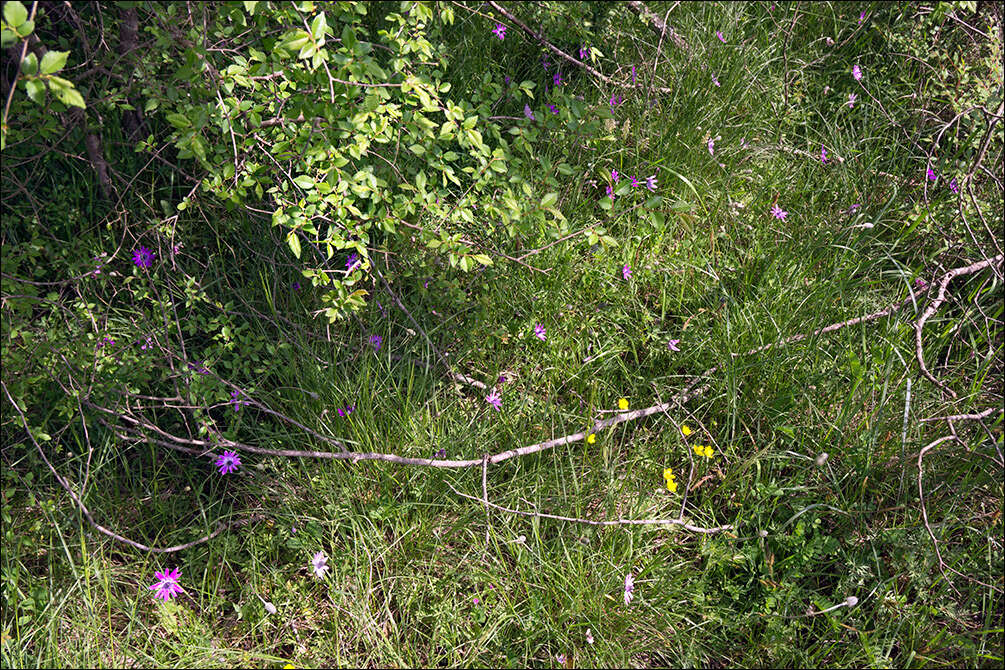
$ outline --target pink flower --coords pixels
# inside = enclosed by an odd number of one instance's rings
[[[494,407],[496,411],[501,411],[501,398],[494,388],[485,398],[486,401]]]
[[[776,205],[773,205],[770,211],[771,214],[775,216],[775,218],[785,221],[788,213]]]
[[[180,575],[178,568],[174,568],[168,571],[155,572],[155,577],[158,581],[147,588],[155,591],[155,597],[166,601],[174,597],[178,594],[184,592],[178,582]]]
[[[329,567],[327,564],[327,558],[322,551],[318,551],[311,559],[310,566],[316,577],[323,578]]]
[[[824,145],[821,145],[821,162],[824,164],[828,163],[827,162],[827,154]]]
[[[585,633],[585,638],[588,643],[589,644],[593,645],[595,641],[593,637],[590,629],[588,628]]]
[[[957,181],[955,177],[950,181],[949,186],[950,188],[954,194],[958,194],[959,192]]]
[[[716,87],[720,87],[721,85],[714,73],[711,76],[713,82]]]
[[[534,328],[534,335],[542,341],[546,341],[546,331],[545,327],[541,324],[536,324]]]
[[[650,176],[646,180],[646,186],[649,190],[654,191],[657,189],[657,179],[655,174]]]
[[[608,197],[612,200],[612,202],[615,200],[615,196],[613,188],[610,184],[606,188],[606,192]]]
[[[707,143],[707,147],[709,154],[714,156],[714,148],[715,138],[711,138],[713,139],[709,139]]]
[[[858,96],[854,93],[849,93],[848,100],[848,105],[849,109],[853,108],[856,100]]]
[[[625,264],[622,269],[623,279],[627,280],[632,277],[632,271],[629,265]]]
[[[224,451],[223,455],[217,457],[215,464],[219,469],[220,474],[225,475],[235,471],[241,466],[241,461],[239,455],[233,451]]]
[[[629,605],[633,598],[634,584],[634,576],[630,572],[625,576],[624,587],[624,602],[626,606]]]
[[[723,43],[726,43],[726,39],[725,41],[722,31],[717,31],[716,34],[717,38]]]
[[[619,180],[619,174],[616,169],[612,169],[611,174],[612,179],[615,184],[617,184]]]
[[[865,10],[861,11],[860,16],[858,22],[860,24],[863,22],[866,16],[866,12],[864,11]]]
[[[491,31],[497,36],[499,40],[505,40],[505,34],[507,27],[502,24],[497,24],[495,28]]]
[[[852,74],[853,78],[857,81],[861,81],[862,77],[862,72],[859,65],[855,64],[852,69]]]
[[[634,63],[631,67],[632,82],[634,86],[636,83],[636,69]]]
[[[933,181],[937,180],[937,176],[933,169],[929,167],[927,170],[927,176],[928,180]]]
[[[562,83],[561,73],[557,71],[553,77],[553,81],[555,86],[559,86],[563,84]]]
[[[670,351],[677,352],[681,351],[677,345],[681,341],[678,339],[672,339],[668,341],[667,347]]]

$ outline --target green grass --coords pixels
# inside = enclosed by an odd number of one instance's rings
[[[712,444],[715,459],[698,459],[685,517],[698,525],[734,524],[737,532],[705,536],[672,527],[594,527],[490,512],[450,490],[481,496],[481,471],[251,457],[237,475],[219,478],[203,462],[149,445],[129,445],[97,427],[87,502],[98,521],[142,541],[165,545],[189,541],[226,519],[258,514],[264,520],[170,557],[146,556],[96,535],[47,473],[38,478],[29,442],[4,448],[3,666],[402,666],[553,666],[561,653],[580,666],[751,665],[856,667],[998,665],[1002,656],[1002,478],[993,443],[1002,444],[1001,413],[989,423],[991,434],[960,424],[961,445],[948,444],[925,457],[928,514],[947,565],[994,588],[940,572],[918,508],[916,453],[947,428],[919,418],[984,409],[997,402],[1001,378],[1001,287],[986,273],[956,280],[950,303],[926,327],[929,364],[965,398],[950,404],[916,371],[911,306],[894,316],[752,355],[733,354],[881,309],[903,299],[914,280],[977,254],[948,255],[929,224],[909,225],[920,192],[882,174],[923,175],[924,159],[863,95],[853,111],[839,97],[850,84],[849,65],[862,49],[879,68],[885,54],[865,35],[809,69],[824,36],[856,22],[859,6],[810,4],[784,47],[793,7],[699,4],[675,8],[671,22],[701,53],[692,60],[665,49],[656,70],[674,92],[647,111],[641,94],[619,106],[610,140],[587,152],[554,140],[547,155],[578,170],[558,200],[573,232],[606,217],[588,180],[602,181],[613,166],[627,175],[658,172],[665,222],[654,221],[645,207],[605,225],[619,245],[591,248],[582,235],[527,259],[548,275],[503,262],[473,274],[395,282],[396,293],[455,369],[490,384],[504,373],[503,412],[494,412],[477,389],[450,382],[423,336],[379,287],[358,320],[330,329],[308,315],[311,297],[288,294],[251,253],[273,254],[268,241],[255,238],[218,263],[221,296],[234,287],[251,307],[295,322],[301,330],[241,318],[254,334],[288,342],[244,387],[311,429],[343,439],[355,450],[428,457],[442,447],[450,458],[473,458],[580,431],[625,396],[634,410],[666,400],[713,365],[709,389],[674,412],[601,431],[595,444],[573,443],[488,468],[488,498],[507,507],[595,519],[676,517],[682,498],[663,487],[662,470],[671,466],[686,483],[690,443]],[[235,435],[269,448],[328,449],[322,442],[249,410],[237,416],[224,406]],[[610,59],[651,75],[656,44],[642,26],[611,21],[598,39]],[[502,51],[477,50],[468,35],[483,24],[458,10],[457,82],[508,64]],[[179,566],[187,594],[163,606],[150,597],[154,570]],[[57,460],[75,482],[83,481],[87,449],[77,437],[77,452]],[[316,580],[306,566],[316,550],[329,555],[330,575]],[[583,77],[572,84],[591,105],[608,97]],[[629,570],[636,576],[635,601],[625,607],[622,584]],[[821,143],[847,160],[823,166],[816,158]],[[982,340],[980,309],[993,319],[992,341]],[[734,25],[728,49],[714,40],[715,29]],[[790,217],[783,223],[767,214],[776,197]],[[851,596],[859,606],[810,616]],[[364,344],[370,332],[385,337],[376,354]],[[681,422],[695,429],[688,443],[674,426]],[[547,342],[532,337],[536,322],[547,327]],[[334,409],[351,404],[356,412],[340,418]],[[680,339],[680,353],[667,351],[668,339]],[[788,108],[779,92],[789,78]]]

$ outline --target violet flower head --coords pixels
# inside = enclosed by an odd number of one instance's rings
[[[776,218],[785,221],[788,214],[788,212],[783,210],[777,205],[773,205],[770,212]]]
[[[301,286],[299,282],[299,281],[296,280],[292,282],[291,286],[292,290],[297,291],[299,290]]]
[[[634,596],[633,592],[634,590],[634,577],[630,571],[625,577],[624,586],[624,602],[626,606],[630,604]]]
[[[866,14],[865,10],[862,10],[859,18],[858,23],[861,24],[864,20],[866,16]]]
[[[323,578],[329,567],[327,564],[327,558],[322,551],[318,551],[311,559],[310,566],[316,577]]]
[[[632,276],[632,270],[628,264],[624,264],[622,270],[622,275],[624,280],[629,280]]]
[[[507,86],[510,84],[511,80],[509,76],[508,75],[504,75],[504,82]]]
[[[552,113],[556,115],[559,113],[557,108],[556,106],[552,104],[548,104],[547,106]]]
[[[564,666],[566,664],[567,658],[564,654],[558,653],[560,654],[556,654],[556,661],[559,665],[563,665]]]
[[[860,66],[856,64],[852,69],[852,74],[853,78],[857,81],[861,81],[862,77],[862,72]]]
[[[230,403],[234,406],[235,412],[240,410],[242,404],[246,404],[246,401],[240,400],[241,392],[240,390],[236,389],[230,393],[231,398]]]
[[[497,380],[497,384],[501,386],[507,383],[508,381],[507,377],[503,374],[500,374]]]
[[[612,202],[615,200],[615,196],[613,187],[611,185],[607,185],[606,189],[606,193],[608,197],[612,200]]]
[[[617,184],[619,180],[619,174],[616,169],[612,169],[611,173],[611,177],[614,183]]]
[[[562,83],[562,79],[560,71],[558,71],[553,75],[553,80],[554,86],[561,86],[563,82]]]
[[[496,25],[492,32],[501,41],[505,39],[505,35],[507,28],[504,24],[497,24]]]
[[[632,184],[632,188],[639,188],[641,184],[635,175],[631,177]]]
[[[646,179],[646,186],[649,190],[654,191],[656,190],[658,185],[656,176],[655,174],[650,176]]]
[[[154,256],[154,252],[144,246],[141,246],[132,253],[132,260],[136,266],[145,269],[149,269],[152,265]]]
[[[541,324],[539,323],[534,326],[534,335],[542,341],[546,341],[546,328]]]
[[[722,31],[717,31],[716,34],[717,38],[723,43],[725,44],[726,42],[723,35]]]
[[[951,190],[954,194],[958,194],[959,190],[956,178],[955,177],[950,181],[949,186]]]
[[[821,162],[824,164],[828,163],[827,162],[827,153],[825,148],[824,145],[821,145]]]
[[[529,104],[525,104],[524,110],[524,114],[527,119],[532,120],[536,120],[535,116],[534,116]]]
[[[501,411],[501,398],[494,388],[485,398],[486,401],[494,407],[496,411]]]
[[[368,340],[369,344],[374,347],[374,351],[379,351],[382,345],[382,340],[383,338],[379,335],[371,335]]]
[[[585,45],[578,50],[579,59],[584,60],[589,53],[589,47]]]
[[[935,181],[937,178],[937,176],[934,170],[930,167],[928,168],[927,169],[927,179],[931,181]]]
[[[631,67],[632,84],[635,85],[636,83],[636,68],[634,64]]]
[[[849,93],[848,98],[848,106],[851,110],[854,106],[855,102],[857,98],[857,94],[853,93]]]
[[[711,77],[713,82],[716,87],[720,87],[721,85],[715,74],[711,74]]]
[[[155,572],[155,579],[158,580],[155,584],[149,586],[148,589],[155,591],[155,597],[166,601],[174,597],[178,594],[184,592],[178,582],[180,575],[178,568],[172,568],[174,569]]]
[[[147,336],[144,341],[144,343],[140,345],[141,350],[147,350],[153,348],[153,341],[152,336]]]
[[[347,259],[346,264],[347,272],[351,272],[355,269],[361,265],[361,259],[357,253],[353,252]]]
[[[215,464],[222,476],[236,471],[242,465],[239,455],[233,451],[224,451],[223,455],[217,457]]]
[[[714,150],[715,138],[711,138],[713,139],[709,139],[707,143],[707,147],[709,154],[714,156]]]
[[[749,146],[745,138],[741,138],[740,143],[741,148],[745,149],[750,147]]]
[[[679,352],[680,350],[678,346],[680,339],[670,339],[667,344],[668,350],[675,352]]]
[[[446,453],[447,453],[445,448],[441,448],[435,452],[434,457],[438,459],[441,459],[446,457]]]

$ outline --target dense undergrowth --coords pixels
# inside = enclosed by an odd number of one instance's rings
[[[2,658],[4,666],[451,665],[754,665],[927,666],[998,665],[1002,659],[1002,29],[993,7],[968,3],[646,3],[675,33],[655,31],[625,3],[511,3],[500,6],[560,50],[605,74],[606,82],[549,50],[491,3],[244,3],[211,6],[130,4],[67,9],[43,2],[32,32],[51,51],[68,50],[64,74],[88,105],[76,113],[66,88],[27,70],[21,86],[43,81],[42,95],[15,86],[5,118],[3,161],[3,457]],[[253,449],[371,453],[420,459],[471,460],[582,431],[593,436],[489,466],[460,469],[266,455]],[[724,532],[700,533],[675,525],[594,526],[484,508],[483,485],[494,505],[585,520],[674,519]],[[170,554],[145,552],[95,530],[45,463],[50,462],[101,526],[148,546],[187,544],[236,521],[210,540]],[[934,382],[919,367],[914,328],[947,271],[984,263],[953,280],[922,331],[921,353]],[[686,403],[599,430],[595,421],[666,402],[688,388]],[[161,602],[148,587],[175,567],[183,593]],[[895,306],[894,312],[822,334],[813,331]],[[138,20],[135,52],[112,26]],[[86,147],[99,135],[108,177]],[[216,465],[233,452],[240,467],[222,475]]]

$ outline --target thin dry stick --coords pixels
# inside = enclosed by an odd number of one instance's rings
[[[487,482],[488,456],[487,453],[483,455],[482,470],[482,484],[483,498],[485,502],[486,524],[486,532],[485,537],[487,551],[490,539],[490,529],[491,525],[490,510],[488,501]]]
[[[448,485],[454,493],[462,497],[480,502],[495,509],[512,514],[533,517],[553,519],[563,521],[598,526],[641,525],[672,525],[679,526],[693,532],[705,534],[714,534],[734,530],[733,526],[729,525],[707,528],[690,524],[678,519],[623,519],[600,521],[535,512],[510,509],[461,492],[448,483]]]
[[[630,9],[646,22],[650,29],[656,34],[661,36],[661,43],[663,34],[668,34],[675,45],[686,52],[688,52],[689,48],[685,40],[666,23],[666,18],[661,22],[656,14],[649,10],[645,4],[638,0],[631,0],[627,4]],[[666,17],[676,7],[676,3],[668,11]]]
[[[186,543],[165,548],[152,547],[127,538],[98,524],[89,510],[73,490],[68,481],[61,476],[46,456],[44,451],[36,440],[30,429],[24,414],[7,389],[6,384],[0,381],[0,385],[10,402],[17,412],[26,432],[46,465],[62,488],[67,491],[73,501],[89,523],[99,532],[111,538],[143,551],[154,553],[174,553],[206,542],[228,529],[245,525],[261,518],[255,516],[223,524],[214,531],[196,540]]]
[[[949,586],[955,590],[945,573],[946,566],[941,554],[939,547],[939,542],[931,528],[928,518],[923,486],[923,459],[925,454],[930,450],[949,440],[959,439],[953,434],[936,439],[920,450],[918,457],[918,486],[921,510],[923,523],[932,541],[936,554],[940,571]]]
[[[948,284],[956,277],[972,274],[992,265],[1001,263],[1005,255],[1000,254],[992,258],[963,267],[954,269],[944,274],[938,283],[939,288],[936,297],[928,306],[916,322],[915,331],[915,351],[920,370],[924,376],[955,399],[957,395],[953,390],[948,388],[943,382],[934,377],[925,364],[923,349],[923,328],[925,323],[939,308],[945,300]]]
[[[965,414],[924,418],[920,419],[921,422],[929,422],[943,420],[950,421],[973,420],[981,420],[996,412],[1002,412],[1002,408],[989,408],[977,414]]]

